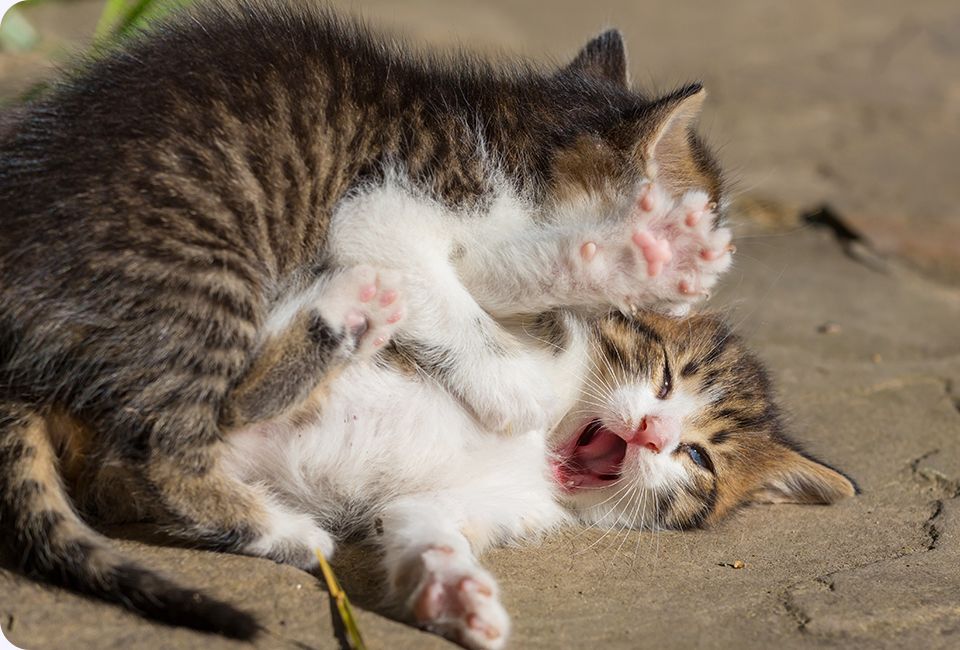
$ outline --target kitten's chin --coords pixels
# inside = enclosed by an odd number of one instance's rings
[[[597,419],[582,426],[567,442],[560,445],[554,452],[553,468],[555,479],[562,489],[569,494],[582,490],[602,488],[616,483],[621,477],[621,472],[628,445],[622,438],[603,426]]]

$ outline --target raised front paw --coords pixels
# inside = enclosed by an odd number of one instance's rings
[[[347,348],[361,355],[370,355],[385,346],[404,317],[404,302],[399,289],[399,275],[391,271],[379,270],[363,264],[343,271],[332,280],[320,300],[318,307],[327,321],[339,327],[344,334]]]
[[[706,193],[698,190],[686,192],[679,200],[672,198],[656,184],[646,183],[641,188],[627,224],[613,224],[588,235],[575,245],[574,268],[584,284],[602,294],[603,298],[619,307],[666,308],[676,313],[685,312],[691,304],[708,295],[722,273],[728,269],[732,260],[731,232],[728,228],[718,226],[715,205],[711,204]]]
[[[424,551],[421,556],[423,574],[418,585],[408,602],[409,610],[417,624],[433,632],[448,638],[465,647],[476,650],[497,650],[504,647],[509,629],[509,618],[499,599],[497,585],[492,576],[472,559],[444,546],[437,546]]]

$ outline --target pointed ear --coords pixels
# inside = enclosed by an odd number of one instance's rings
[[[700,83],[689,85],[657,101],[650,111],[649,117],[651,128],[645,140],[643,156],[647,164],[648,176],[655,177],[659,168],[675,166],[677,162],[689,157],[691,148],[689,139],[691,130],[699,117],[707,93]]]
[[[805,454],[790,448],[784,447],[784,453],[774,463],[767,475],[764,484],[754,495],[753,501],[763,503],[828,504],[860,493],[857,485],[847,476],[823,463]]]
[[[626,50],[621,33],[615,28],[602,33],[587,43],[573,61],[564,69],[564,73],[579,75],[612,82],[625,88],[628,84],[628,79]]]

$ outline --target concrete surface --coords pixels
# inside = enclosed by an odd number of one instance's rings
[[[597,28],[615,23],[628,34],[634,78],[664,87],[689,77],[704,77],[712,93],[704,124],[743,185],[737,263],[712,305],[724,309],[773,368],[795,432],[818,453],[858,478],[864,495],[832,507],[769,506],[747,509],[714,531],[608,535],[573,529],[537,545],[493,551],[485,561],[500,579],[515,626],[512,648],[813,648],[960,648],[960,244],[960,186],[957,182],[960,102],[960,5],[954,1],[765,3],[736,0],[708,9],[662,0],[540,3],[498,0],[478,4],[465,1],[354,2],[377,20],[431,41],[564,57]],[[327,599],[314,576],[269,561],[125,541],[131,555],[256,613],[269,629],[258,648],[335,648]],[[25,648],[230,648],[244,644],[155,625],[108,606],[0,570],[0,626],[12,641]],[[342,577],[359,608],[359,622],[370,648],[442,648],[449,644],[375,614],[376,577],[362,570],[363,555],[355,552],[340,559]],[[54,51],[95,19],[96,5],[82,0],[39,17],[56,28],[41,51]],[[0,54],[0,97],[9,96],[45,65],[46,54]],[[809,226],[799,218],[804,209],[825,203],[864,239],[844,244],[831,229]]]

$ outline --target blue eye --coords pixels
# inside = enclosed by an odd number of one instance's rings
[[[686,445],[686,450],[690,458],[699,466],[709,471],[712,471],[712,465],[705,451],[696,446],[690,445]]]

